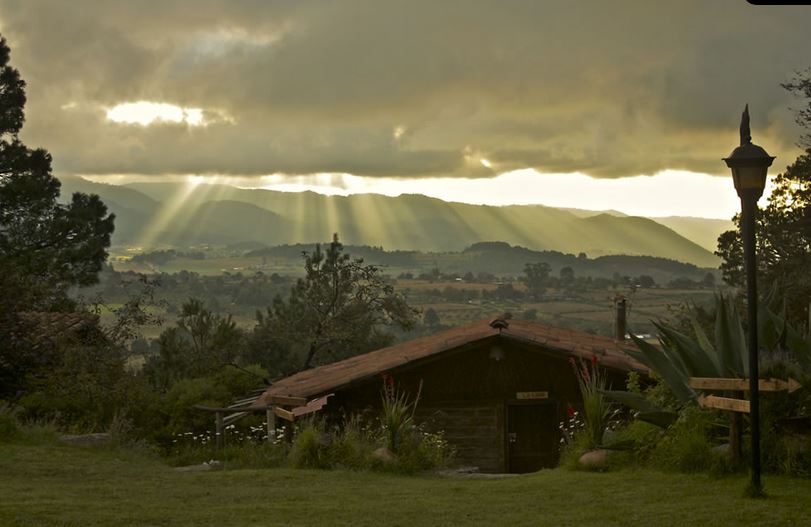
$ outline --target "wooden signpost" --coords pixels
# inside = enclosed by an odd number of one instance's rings
[[[729,378],[714,378],[692,377],[689,380],[689,386],[695,389],[703,390],[748,391],[749,387],[749,379]],[[750,413],[750,402],[746,400],[708,395],[701,395],[698,399],[699,405],[703,408],[711,408],[742,413]],[[759,379],[758,386],[760,391],[767,392],[787,391],[791,393],[802,387],[800,383],[792,378],[787,381],[780,379],[770,378],[772,379]]]
[[[699,406],[703,408],[710,408],[743,413],[750,413],[750,401],[747,400],[721,397],[710,395],[708,396],[702,395],[698,397]]]
[[[689,380],[689,386],[696,389],[707,390],[744,391],[749,391],[749,379],[727,378],[714,378],[692,377]],[[802,387],[797,380],[791,378],[787,381],[780,379],[770,378],[772,379],[760,379],[758,384],[760,392],[768,392],[787,391],[791,393]]]

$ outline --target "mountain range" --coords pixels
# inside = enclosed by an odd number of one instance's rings
[[[308,191],[295,193],[258,189],[245,189],[219,184],[172,182],[146,182],[123,185],[97,183],[75,177],[62,177],[63,199],[76,191],[98,194],[116,216],[116,229],[112,243],[149,249],[164,246],[186,246],[204,243],[225,245],[244,244],[266,246],[328,240],[335,231],[346,244],[381,246],[390,249],[430,251],[459,251],[477,242],[501,241],[535,250],[550,250],[573,254],[586,253],[589,257],[616,254],[657,256],[707,267],[716,267],[719,259],[712,253],[718,234],[732,227],[730,221],[675,217],[653,219],[626,215],[612,211],[599,212],[556,208],[537,205],[491,206],[449,202],[420,195],[403,195],[392,197],[374,194],[358,194],[347,196],[328,196]]]

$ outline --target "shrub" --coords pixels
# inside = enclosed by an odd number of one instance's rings
[[[328,451],[329,439],[326,435],[321,423],[314,421],[310,421],[303,427],[298,430],[291,449],[289,458],[292,465],[297,468],[320,469],[326,469],[333,468]]]
[[[399,472],[410,474],[447,467],[455,456],[455,449],[447,442],[442,432],[428,432],[419,427],[414,427],[401,444],[397,457],[397,462],[392,468]]]
[[[676,470],[684,472],[697,472],[705,470],[713,465],[714,461],[711,446],[712,437],[711,430],[713,423],[711,414],[694,406],[686,406],[681,412],[676,422],[666,430],[664,434],[656,443],[650,454],[650,460],[653,465],[666,470]]]

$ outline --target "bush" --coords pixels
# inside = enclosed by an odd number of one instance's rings
[[[132,409],[138,414],[131,413],[137,436],[155,441],[164,449],[170,448],[178,437],[185,434],[200,436],[210,432],[214,427],[214,415],[194,408],[194,405],[222,406],[230,404],[233,399],[244,395],[257,386],[257,379],[267,374],[257,366],[251,366],[243,370],[228,366],[214,375],[178,381],[164,396],[157,396],[145,386],[142,395],[145,406],[150,407],[148,411]],[[258,418],[248,417],[239,422],[246,433],[251,425],[257,423]]]
[[[651,464],[663,469],[687,472],[698,472],[703,471],[714,464],[711,442],[712,414],[701,410],[694,406],[687,406],[681,412],[676,422],[668,428],[652,450],[650,456]]]
[[[353,416],[346,420],[340,425],[328,430],[323,420],[315,419],[309,420],[298,429],[289,456],[289,463],[296,468],[327,469],[375,470],[410,474],[423,471],[433,470],[447,466],[455,455],[455,451],[444,438],[442,433],[428,432],[419,427],[412,427],[401,432],[398,438],[398,450],[393,463],[387,463],[373,456],[374,451],[388,443],[389,435],[385,427],[385,421],[381,419],[378,426],[365,426],[360,418]]]
[[[419,427],[415,427],[402,443],[397,454],[397,462],[391,468],[399,472],[410,474],[447,467],[455,456],[455,451],[445,439],[442,432],[435,433],[424,431]]]
[[[299,430],[293,443],[289,458],[292,465],[297,468],[318,469],[327,469],[332,468],[328,447],[331,442],[319,422],[310,422]]]
[[[10,413],[0,413],[0,442],[9,442],[20,438],[21,434],[17,421]]]

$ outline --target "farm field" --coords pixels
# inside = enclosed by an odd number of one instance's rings
[[[596,290],[577,292],[576,298],[556,299],[543,302],[510,301],[498,300],[475,300],[470,303],[438,302],[414,303],[415,307],[425,310],[431,308],[436,311],[443,325],[459,325],[486,318],[508,311],[520,319],[527,310],[535,310],[538,320],[552,325],[611,335],[615,313],[612,298],[619,293],[625,293],[629,300],[628,322],[631,329],[637,333],[652,333],[655,329],[650,321],[666,318],[671,314],[670,309],[686,302],[699,305],[711,304],[715,292],[711,290],[639,289],[631,295],[621,290]],[[447,284],[435,282],[432,287],[442,290]],[[465,284],[472,288],[477,289],[486,284]],[[400,288],[400,280],[395,286]],[[412,284],[410,290],[416,291]]]
[[[646,471],[623,471],[604,473],[572,472],[559,469],[513,477],[492,479],[443,476],[403,476],[359,472],[280,469],[179,472],[138,451],[48,444],[0,444],[0,526],[140,526],[363,525],[435,526],[440,525],[569,525],[588,526],[652,525],[663,526],[750,525],[799,525],[811,507],[811,481],[778,477],[764,478],[769,498],[754,500],[743,497],[744,477],[717,478]]]

